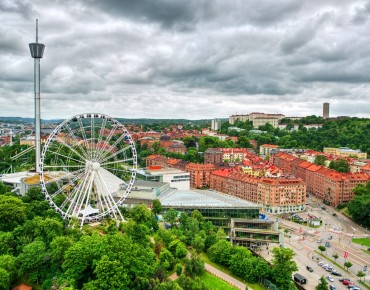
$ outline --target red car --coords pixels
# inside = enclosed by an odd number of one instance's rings
[[[346,279],[345,280],[344,279],[342,283],[344,284],[342,285],[353,285],[354,283]]]

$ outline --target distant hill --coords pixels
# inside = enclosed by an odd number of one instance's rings
[[[0,115],[0,122],[18,123],[34,123],[34,118],[13,117],[1,117]],[[61,119],[43,120],[42,118],[41,122],[44,124],[53,123],[59,123],[63,120]]]

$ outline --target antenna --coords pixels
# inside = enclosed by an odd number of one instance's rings
[[[36,43],[38,43],[38,19],[36,19]]]

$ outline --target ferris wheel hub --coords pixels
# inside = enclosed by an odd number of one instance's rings
[[[94,171],[98,171],[100,168],[100,163],[96,162],[93,162],[92,164],[92,168]]]

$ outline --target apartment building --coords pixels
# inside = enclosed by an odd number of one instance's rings
[[[259,204],[262,210],[266,212],[273,213],[295,212],[304,210],[306,202],[306,185],[301,179],[292,177],[286,177],[274,178],[250,176],[234,170],[235,169],[220,169],[211,173],[210,180],[210,188],[222,192]]]
[[[278,145],[268,144],[262,144],[261,146],[260,144],[260,149],[259,151],[260,155],[264,156],[268,156],[270,155],[270,151],[273,149],[277,149],[279,147]]]
[[[288,153],[280,152],[274,154],[272,159],[275,165],[283,169],[285,173],[293,174],[305,181],[307,185],[307,192],[316,196],[332,206],[337,206],[340,204],[350,201],[354,196],[353,189],[359,184],[364,184],[370,180],[370,175],[364,171],[365,172],[349,173],[341,173],[327,168],[301,159]]]
[[[360,152],[362,151],[358,149],[356,150],[351,149],[347,147],[342,147],[336,148],[326,147],[322,149],[324,153],[336,155],[344,157],[349,157],[353,156],[360,159],[366,159],[367,157],[367,153]]]
[[[249,150],[246,148],[208,148],[204,153],[204,163],[209,163],[220,164],[224,162],[240,162],[244,160],[245,156],[249,154]]]
[[[210,175],[213,171],[217,169],[215,165],[216,164],[200,164],[190,163],[186,166],[185,170],[190,173],[190,184],[191,188],[202,188],[209,187],[210,183]]]

